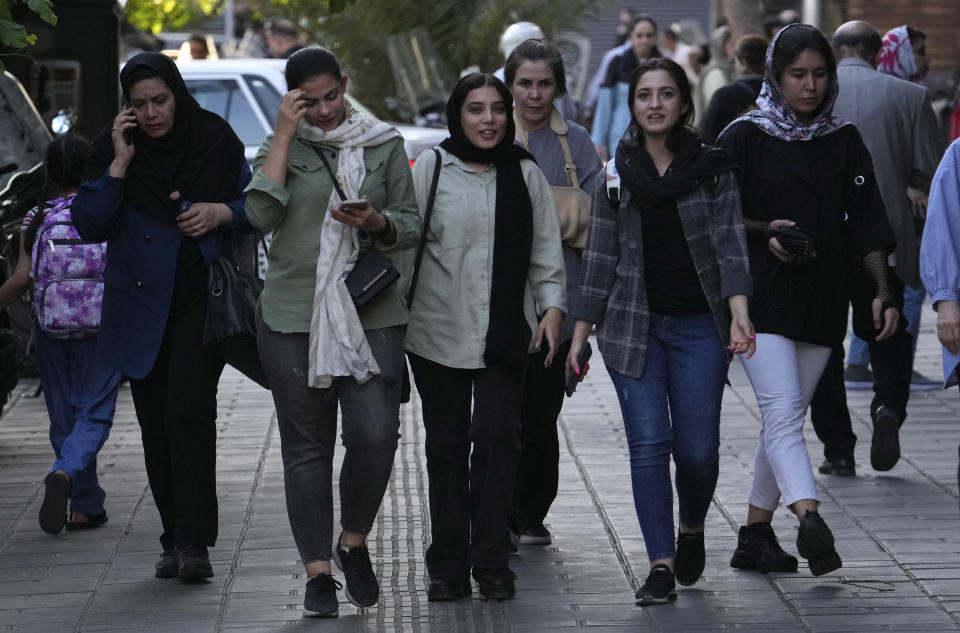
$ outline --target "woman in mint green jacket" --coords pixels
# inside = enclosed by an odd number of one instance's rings
[[[398,439],[400,385],[404,365],[403,338],[408,315],[395,282],[357,309],[343,281],[366,248],[383,252],[404,277],[408,272],[407,251],[416,245],[422,227],[408,161],[400,134],[390,125],[358,115],[344,98],[347,82],[334,55],[324,48],[312,47],[294,53],[284,70],[290,90],[281,103],[275,134],[265,140],[253,164],[254,176],[248,188],[247,211],[250,222],[264,231],[274,231],[264,289],[260,301],[259,348],[274,398],[281,438],[289,522],[308,576],[304,602],[305,617],[337,617],[339,584],[331,575],[331,556],[345,574],[347,599],[359,607],[376,603],[380,589],[364,542],[377,514],[390,475]],[[338,404],[342,412],[342,437],[346,451],[339,479],[342,531],[334,549],[332,475]]]

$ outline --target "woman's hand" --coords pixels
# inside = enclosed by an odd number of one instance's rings
[[[185,211],[177,216],[177,222],[180,229],[186,236],[197,238],[219,227],[233,222],[233,212],[225,203],[211,203],[201,202],[194,203]]]
[[[579,381],[582,382],[586,375],[589,369],[589,363],[587,363],[581,372],[578,366],[578,358],[589,336],[592,325],[590,322],[577,320],[575,324],[569,352],[565,362],[565,380],[571,373],[579,375]]]
[[[552,363],[558,344],[564,316],[564,313],[558,308],[548,308],[540,321],[535,340],[535,345],[539,348],[545,337],[548,345],[548,352],[544,364],[545,367],[549,367]]]
[[[951,300],[939,300],[936,305],[938,317],[937,326],[937,331],[938,337],[941,343],[950,353],[955,354],[960,353],[960,304]]]
[[[792,259],[792,255],[781,245],[777,238],[771,237],[768,241],[768,247],[771,253],[780,260],[784,262],[788,262]],[[797,224],[793,221],[784,219],[778,219],[770,222],[770,228],[773,230],[786,226],[794,226]]]
[[[887,339],[895,333],[897,329],[899,318],[899,311],[893,307],[889,307],[883,310],[882,303],[879,298],[875,298],[872,303],[873,321],[874,328],[880,330],[880,333],[876,335],[875,340],[880,341]]]
[[[746,359],[750,359],[756,350],[755,331],[748,315],[746,295],[733,295],[728,298],[731,313],[730,336],[730,345],[727,349],[736,354],[745,354]]]
[[[280,138],[287,140],[292,138],[307,108],[306,102],[303,100],[304,91],[300,89],[294,89],[284,95],[278,113],[277,122],[274,133],[274,138]]]
[[[387,222],[386,218],[375,209],[364,199],[362,205],[342,205],[339,207],[331,207],[329,211],[331,215],[334,219],[357,229],[373,233],[381,230],[385,227]]]
[[[121,110],[114,120],[111,135],[114,153],[114,158],[110,166],[110,177],[121,178],[126,175],[126,171],[135,154],[135,147],[132,142],[127,143],[126,136],[132,137],[132,129],[137,127],[136,118],[133,113],[133,109],[128,107]]]

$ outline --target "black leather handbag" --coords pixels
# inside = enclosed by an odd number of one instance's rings
[[[362,307],[368,303],[388,286],[399,278],[399,273],[393,265],[391,260],[378,251],[372,243],[367,248],[361,252],[353,268],[345,280],[345,284],[357,308]],[[334,186],[341,200],[348,200],[347,196],[340,186],[328,161],[321,150],[315,147],[315,151],[321,159],[330,175]]]
[[[263,288],[263,282],[256,274],[256,234],[222,233],[221,256],[208,266],[207,306],[203,337],[204,346],[212,349],[226,362],[263,387],[268,388],[266,377],[259,356],[257,345],[257,303]]]

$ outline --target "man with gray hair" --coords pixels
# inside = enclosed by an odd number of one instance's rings
[[[883,40],[875,27],[861,20],[844,23],[834,34],[832,45],[838,61],[839,94],[833,113],[857,126],[872,157],[875,175],[897,242],[894,265],[898,282],[920,288],[917,247],[911,205],[907,195],[908,186],[928,190],[942,150],[938,129],[927,89],[876,71]],[[853,322],[855,332],[869,344],[874,376],[873,386],[875,394],[870,410],[874,428],[871,449],[871,465],[878,471],[891,470],[900,457],[899,429],[906,416],[913,362],[912,339],[905,329],[906,320],[902,318],[896,334],[880,343],[874,340],[875,331],[870,322],[870,299],[872,290],[866,277],[854,275]],[[856,437],[852,430],[844,386],[843,363],[844,349],[834,349],[811,403],[813,425],[818,436],[825,445],[825,460],[818,470],[823,474],[855,475],[854,449]]]

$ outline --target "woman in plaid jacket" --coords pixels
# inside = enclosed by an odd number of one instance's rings
[[[636,595],[637,605],[663,604],[676,598],[675,582],[690,586],[698,580],[704,567],[704,522],[718,477],[720,404],[731,353],[754,353],[753,328],[747,313],[747,299],[752,289],[735,166],[725,152],[703,145],[690,124],[694,111],[689,83],[682,68],[670,60],[659,59],[641,63],[630,82],[631,125],[616,151],[616,166],[623,183],[618,204],[611,204],[602,185],[595,193],[580,277],[575,329],[567,363],[568,371],[579,372],[576,361],[593,325],[597,324],[598,344],[620,400],[629,447],[635,507],[651,564],[651,572]],[[673,504],[669,462],[672,454],[675,463],[680,529],[674,541]]]

